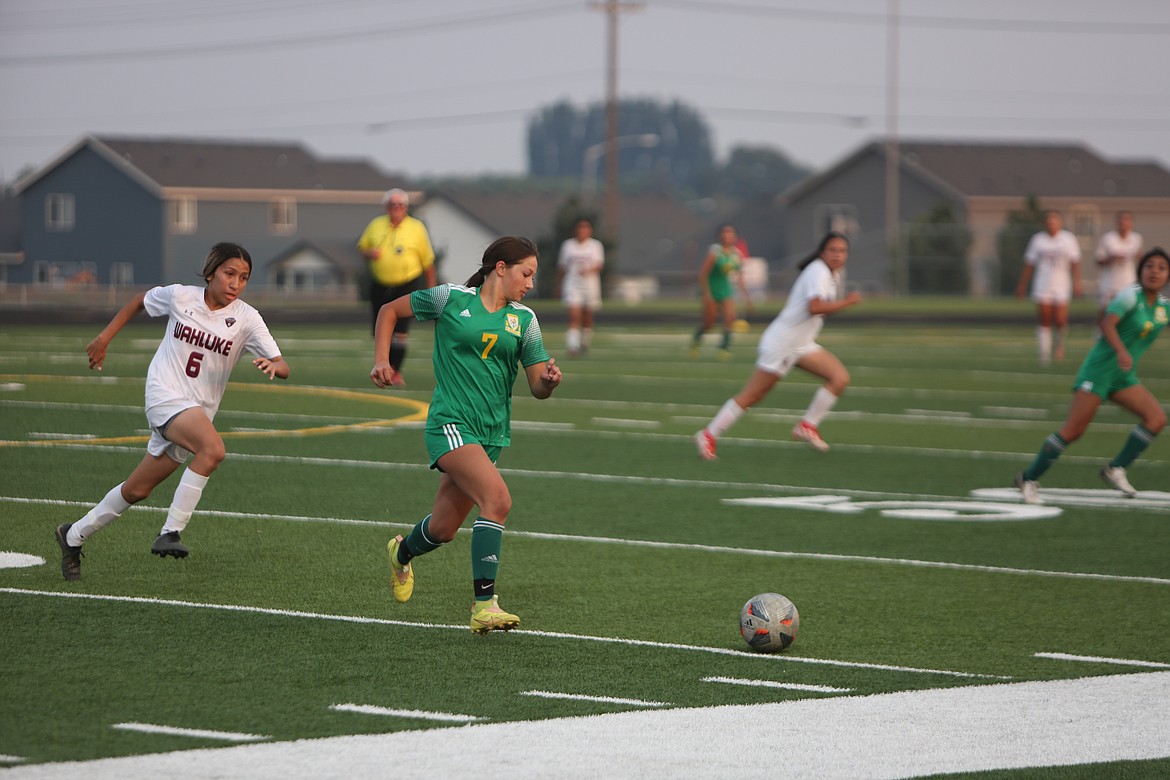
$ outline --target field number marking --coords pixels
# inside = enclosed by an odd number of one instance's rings
[[[232,732],[184,728],[162,725],[131,722],[112,724],[112,728],[122,730],[151,734],[221,740],[235,742],[252,742],[272,739],[271,736]]]
[[[732,499],[724,499],[723,503],[731,505],[812,510],[840,514],[858,514],[868,510],[877,510],[884,517],[917,520],[973,521],[1021,521],[1053,518],[1063,513],[1059,507],[1016,503],[977,501],[898,500],[894,501],[852,501],[849,497],[836,495],[815,495],[795,497],[767,497]]]

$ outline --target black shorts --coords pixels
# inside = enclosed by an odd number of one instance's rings
[[[371,326],[372,333],[375,325],[379,311],[383,305],[403,296],[426,287],[425,280],[425,275],[421,275],[403,284],[392,286],[384,286],[375,280],[371,280],[370,297],[372,315]],[[413,317],[405,317],[398,320],[394,329],[394,333],[408,333]]]

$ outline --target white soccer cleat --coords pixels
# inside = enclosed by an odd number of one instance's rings
[[[820,435],[817,427],[801,419],[792,430],[792,435],[795,440],[806,442],[815,449],[821,452],[827,452],[830,448],[828,444]]]
[[[1015,486],[1021,491],[1023,503],[1037,505],[1044,504],[1039,495],[1039,485],[1037,481],[1025,479],[1022,471],[1015,476]]]
[[[695,434],[694,439],[697,451],[702,459],[710,461],[717,458],[716,451],[716,440],[705,428]]]
[[[1103,481],[1115,489],[1123,493],[1127,497],[1132,498],[1136,496],[1138,491],[1128,482],[1125,469],[1121,467],[1114,467],[1107,465],[1101,468],[1100,475]]]

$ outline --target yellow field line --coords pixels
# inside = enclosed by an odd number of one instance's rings
[[[222,432],[222,438],[262,438],[325,435],[381,427],[388,427],[426,419],[429,405],[424,402],[401,397],[346,390],[328,388],[229,382],[228,387],[236,391],[263,392],[314,396],[367,402],[408,408],[408,412],[399,417],[354,423],[283,430]],[[0,441],[0,447],[38,447],[83,444],[111,444],[144,443],[150,436],[137,435],[117,437],[35,441]],[[74,378],[48,375],[14,375],[5,379],[30,382],[53,381],[75,381]]]

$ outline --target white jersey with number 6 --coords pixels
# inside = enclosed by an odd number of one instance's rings
[[[213,420],[221,401],[233,367],[245,350],[264,358],[275,358],[281,354],[259,312],[239,298],[225,307],[213,311],[206,306],[203,287],[176,285],[151,288],[144,297],[145,310],[152,317],[169,316],[167,329],[148,369],[145,394],[147,419],[152,428],[160,427],[181,410],[198,406]]]

